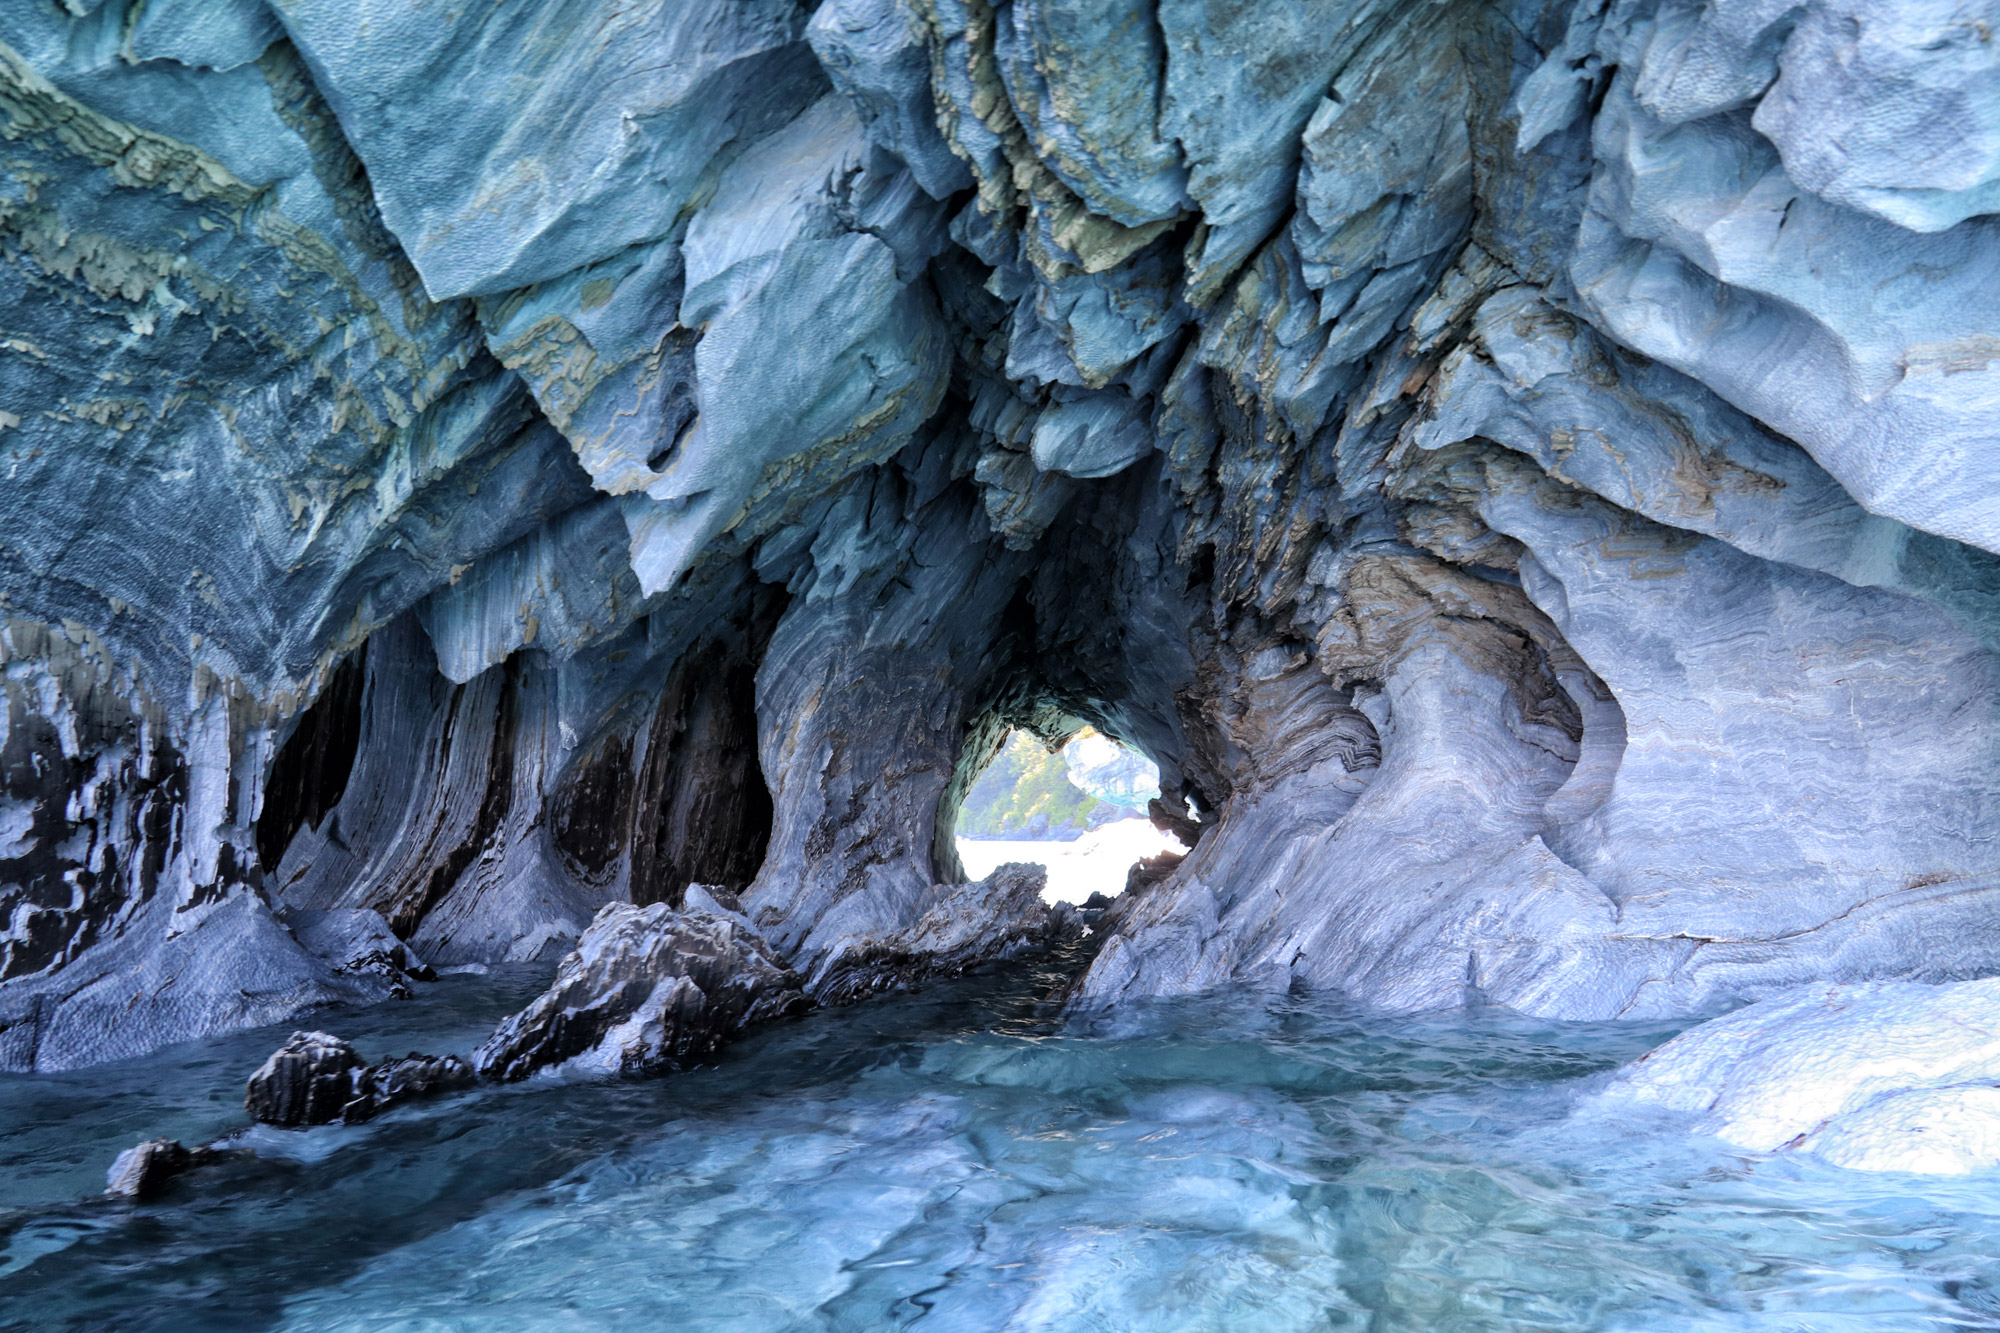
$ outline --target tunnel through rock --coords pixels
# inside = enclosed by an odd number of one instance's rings
[[[924,923],[980,919],[951,835],[966,790],[1010,727],[1054,738],[1075,718],[1153,758],[1186,858],[1123,909],[1073,993],[1081,1005],[1224,987],[1332,989],[1403,1010],[1479,1001],[1560,1017],[1688,1014],[1804,980],[1969,976],[2000,968],[2000,659],[2000,449],[1992,438],[1995,215],[1970,106],[1982,95],[1922,18],[1831,0],[1766,15],[1691,3],[963,5],[934,0],[575,5],[536,42],[495,42],[484,21],[426,26],[413,10],[234,0],[196,7],[111,1],[0,14],[2,186],[0,490],[0,1067],[54,1069],[391,991],[419,971],[560,954],[607,904],[680,905],[709,884],[784,965],[845,995],[924,970]],[[1897,123],[1918,89],[1937,155],[1921,162],[1845,127]]]
[[[954,844],[968,879],[980,879],[1005,862],[1040,863],[1048,873],[1046,899],[1078,904],[1113,898],[1124,892],[1133,875],[1159,874],[1178,860],[1181,843],[1147,819],[1148,805],[1159,800],[1158,769],[1147,759],[1072,719],[1073,733],[1052,745],[1029,731],[1013,730],[970,785],[956,816]]]

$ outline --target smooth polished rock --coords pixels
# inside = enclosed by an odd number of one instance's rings
[[[1690,1116],[1695,1130],[1758,1152],[1798,1151],[1856,1170],[1960,1175],[2000,1168],[2000,978],[1943,985],[1892,983],[1852,986],[1811,986],[1696,1026],[1632,1065],[1586,1108],[1593,1114],[1618,1114],[1640,1109]]]

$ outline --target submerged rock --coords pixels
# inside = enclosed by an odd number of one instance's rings
[[[1005,863],[980,882],[934,886],[922,915],[908,929],[861,938],[826,963],[808,982],[808,990],[821,1005],[845,1004],[877,992],[903,989],[929,978],[955,975],[982,964],[1009,958],[1073,934],[1081,924],[1068,904],[1047,905],[1040,897],[1048,879],[1044,866],[1030,863]]]
[[[807,1005],[798,976],[780,964],[758,932],[697,885],[689,889],[690,906],[611,904],[601,910],[572,953],[563,959],[552,987],[529,1007],[502,1024],[472,1057],[480,1076],[510,1082],[548,1068],[580,1073],[641,1073],[676,1067],[703,1057],[754,1024],[797,1013]]]
[[[1697,1131],[1753,1151],[1800,1151],[1849,1169],[1955,1175],[2000,1168],[2000,978],[1952,984],[1887,983],[1809,988],[1798,995],[1764,1001],[1687,1031],[1635,1063],[1590,1104],[1599,1113],[1645,1108],[1688,1115]]]

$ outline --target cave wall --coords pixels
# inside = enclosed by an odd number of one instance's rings
[[[1326,987],[1399,1008],[1490,1002],[1563,1017],[1685,1013],[1813,977],[1974,975],[1995,969],[2000,483],[2000,88],[1989,30],[1946,0],[1708,0],[889,0],[494,4],[475,13],[388,0],[78,0],[0,11],[0,693],[0,1068],[61,1068],[396,988],[338,941],[392,935],[433,966],[545,956],[609,901],[672,902],[695,881],[731,889],[784,957],[811,975],[910,919],[959,868],[946,838],[956,790],[1000,726],[1094,724],[1146,750],[1200,834],[1183,865],[1129,906],[1073,998],[1088,1005],[1223,985]]]

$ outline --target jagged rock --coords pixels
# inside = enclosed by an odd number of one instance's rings
[[[903,989],[929,978],[956,975],[978,965],[1007,958],[1068,936],[1079,925],[1067,903],[1052,907],[1041,900],[1047,871],[1036,863],[1006,863],[980,882],[935,886],[925,912],[908,928],[893,933],[860,938],[822,965],[807,982],[808,990],[821,1005],[845,1004],[878,992]]]
[[[474,1080],[473,1067],[461,1057],[416,1054],[369,1066],[347,1042],[324,1032],[297,1032],[252,1075],[246,1088],[245,1107],[256,1121],[283,1127],[297,1127],[333,1123],[362,1123],[390,1106],[411,1099],[470,1086]]]
[[[502,1024],[472,1057],[480,1076],[511,1082],[548,1068],[577,1073],[648,1073],[697,1061],[754,1024],[794,1014],[806,1006],[797,976],[782,966],[748,922],[696,887],[689,890],[690,906],[612,904],[602,909],[573,952],[563,959],[548,993]]]
[[[2000,978],[1943,985],[1896,983],[1808,988],[1788,998],[1765,1001],[1693,1028],[1639,1060],[1591,1102],[1589,1112],[1614,1115],[1643,1109],[1687,1115],[1694,1129],[1755,1152],[1798,1151],[1850,1169],[1960,1175],[2000,1166]]]
[[[194,1168],[248,1155],[245,1151],[204,1146],[188,1149],[175,1140],[153,1139],[121,1152],[107,1172],[105,1195],[142,1200],[154,1197],[167,1181]]]
[[[1177,811],[1160,798],[1155,797],[1148,800],[1147,811],[1150,820],[1156,828],[1177,838],[1187,847],[1192,848],[1197,844],[1201,831],[1199,823],[1182,811]]]
[[[1163,881],[1185,859],[1184,855],[1171,852],[1163,852],[1155,856],[1142,858],[1130,867],[1124,890],[1126,894],[1135,894]]]
[[[121,1152],[107,1172],[105,1194],[140,1199],[155,1195],[166,1180],[187,1170],[193,1163],[193,1155],[176,1140],[153,1139]]]
[[[350,1044],[328,1033],[303,1030],[294,1034],[248,1079],[244,1107],[259,1122],[288,1127],[336,1122],[357,1098],[359,1079],[367,1065]]]

